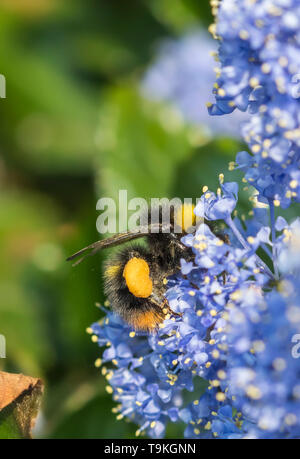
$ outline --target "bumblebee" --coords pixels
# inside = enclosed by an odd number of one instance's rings
[[[138,232],[124,232],[94,243],[82,249],[69,257],[67,261],[73,260],[83,255],[73,266],[78,264],[85,258],[103,249],[121,244],[142,237],[146,238],[147,246],[144,247],[136,243],[132,243],[119,250],[111,260],[107,262],[104,273],[104,290],[112,309],[137,331],[154,332],[166,317],[181,315],[172,311],[165,297],[167,278],[180,270],[180,259],[184,258],[187,262],[193,259],[193,252],[180,241],[182,237],[190,231],[191,226],[195,232],[196,224],[196,218],[194,212],[194,206],[190,204],[185,204],[178,208],[171,210],[168,223],[164,220],[162,207],[158,210],[159,221],[152,223],[150,210],[147,215],[147,224],[141,227]]]

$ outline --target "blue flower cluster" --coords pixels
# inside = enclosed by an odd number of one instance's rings
[[[226,341],[230,351],[227,357],[227,381],[230,395],[234,398],[234,406],[243,413],[244,419],[243,428],[247,432],[246,436],[254,438],[299,438],[300,432],[300,387],[299,383],[300,373],[300,300],[299,278],[300,270],[300,219],[296,220],[291,228],[283,227],[280,218],[277,225],[282,227],[282,231],[276,242],[280,251],[279,266],[282,277],[276,288],[264,291],[256,286],[242,286],[240,295],[228,304],[229,312],[227,326]]]
[[[182,313],[181,318],[167,317],[156,334],[139,335],[109,310],[102,322],[93,324],[90,330],[93,340],[105,349],[101,359],[96,360],[108,382],[107,391],[113,394],[117,419],[128,418],[139,425],[137,435],[144,433],[155,438],[163,436],[167,422],[183,421],[186,425],[185,436],[189,438],[298,437],[300,430],[300,362],[296,344],[300,339],[300,290],[298,281],[300,269],[300,221],[296,220],[290,227],[281,216],[275,221],[278,234],[275,241],[282,278],[276,281],[270,269],[255,255],[258,247],[271,246],[268,228],[255,221],[257,234],[246,239],[238,228],[240,222],[232,220],[228,209],[234,210],[237,194],[237,184],[225,183],[216,195],[206,189],[194,212],[206,218],[223,218],[227,223],[233,236],[238,235],[237,244],[228,244],[212,233],[207,224],[201,224],[195,234],[186,235],[182,241],[193,250],[195,257],[193,264],[182,261],[182,273],[169,280],[168,301],[174,311]],[[193,400],[185,395],[189,392],[193,395]]]
[[[246,291],[241,292],[248,298],[239,304],[235,304],[230,312],[228,335],[230,351],[227,362],[228,377],[227,381],[231,396],[235,398],[234,406],[243,413],[245,419],[243,427],[246,431],[248,437],[259,438],[299,438],[300,426],[300,387],[299,383],[300,369],[298,346],[294,344],[300,341],[300,327],[299,288],[295,278],[290,284],[283,283],[281,292],[272,291],[262,299],[261,293],[255,292],[251,295]]]
[[[206,105],[211,89],[211,84],[215,77],[213,68],[214,63],[217,71],[217,64],[214,60],[212,55],[216,54],[217,47],[207,31],[191,31],[179,39],[170,39],[163,42],[153,63],[145,74],[142,83],[142,91],[145,96],[151,99],[166,101],[173,104],[187,121],[197,126],[201,125],[205,135],[223,135],[241,138],[240,123],[250,117],[237,111],[224,119],[213,119],[208,115]]]
[[[230,113],[236,109],[243,111],[248,110],[252,115],[249,121],[244,124],[242,130],[244,138],[252,153],[241,152],[237,155],[236,162],[229,166],[242,169],[245,173],[245,179],[259,191],[259,199],[267,204],[270,200],[277,206],[288,207],[293,199],[299,203],[300,197],[300,173],[299,169],[300,159],[300,114],[299,110],[300,96],[300,6],[298,0],[224,0],[220,3],[216,25],[213,30],[219,40],[219,56],[221,67],[214,91],[216,102],[210,106],[209,111],[211,115],[220,115]]]
[[[290,224],[281,216],[275,218],[275,206],[287,207],[293,199],[298,202],[300,195],[299,131],[300,111],[293,81],[300,67],[300,6],[293,0],[223,0],[219,7],[216,33],[220,40],[221,69],[216,88],[216,103],[210,107],[211,114],[226,114],[237,108],[251,111],[252,117],[244,126],[245,137],[251,148],[251,154],[242,151],[238,155],[234,165],[245,170],[245,179],[256,188],[264,205],[255,206],[248,220],[239,221],[235,212],[238,199],[238,184],[224,181],[224,175],[219,175],[220,186],[215,194],[205,186],[194,211],[201,222],[195,232],[184,236],[182,242],[194,252],[194,261],[181,260],[181,272],[168,279],[167,298],[172,310],[182,315],[174,317],[169,315],[156,332],[150,335],[137,333],[109,310],[101,322],[93,324],[89,330],[93,340],[106,350],[96,362],[107,379],[107,390],[113,397],[117,419],[128,418],[138,425],[137,435],[145,434],[155,438],[163,437],[168,422],[184,422],[186,438],[300,438],[300,218]],[[211,230],[213,221],[223,222],[225,229],[222,235]]]

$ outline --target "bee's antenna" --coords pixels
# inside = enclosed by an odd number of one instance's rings
[[[66,261],[70,261],[76,258],[83,253],[88,250],[91,249],[94,244],[93,244],[90,246],[86,247],[75,253],[66,259]],[[74,267],[81,263],[83,260],[89,256],[93,255],[97,250],[94,249],[89,253],[86,254],[73,263],[72,266]],[[99,248],[98,250],[100,250]]]

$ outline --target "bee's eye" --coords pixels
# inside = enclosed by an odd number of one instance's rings
[[[153,286],[152,281],[149,275],[150,273],[150,269],[148,264],[143,258],[132,257],[126,264],[124,268],[123,275],[125,279],[128,289],[134,296],[142,298],[147,298],[151,295]]]
[[[178,208],[175,213],[174,218],[174,224],[178,226],[181,230],[187,232],[187,230],[191,227],[195,225],[196,221],[196,215],[194,214],[194,210],[195,206],[192,204],[184,204]]]

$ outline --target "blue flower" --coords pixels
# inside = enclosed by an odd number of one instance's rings
[[[213,192],[206,191],[198,202],[195,210],[195,214],[200,217],[205,218],[208,220],[217,220],[221,219],[226,221],[230,217],[236,206],[238,193],[238,184],[234,182],[222,184],[216,196]]]

